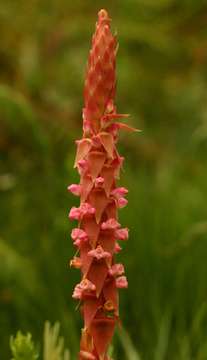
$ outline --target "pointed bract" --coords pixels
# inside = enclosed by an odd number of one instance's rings
[[[114,332],[115,324],[115,319],[109,318],[106,318],[102,319],[96,319],[92,322],[91,326],[90,331],[93,337],[95,347],[96,347],[100,360],[104,358],[106,351],[111,340]]]

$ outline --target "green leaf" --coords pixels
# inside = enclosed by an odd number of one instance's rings
[[[32,337],[30,333],[27,333],[27,335],[23,335],[20,331],[18,331],[16,337],[11,336],[10,341],[10,345],[11,351],[13,356],[11,360],[35,360],[39,357],[36,349],[34,344],[32,340]]]

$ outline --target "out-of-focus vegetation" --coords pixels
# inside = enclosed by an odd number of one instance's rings
[[[43,355],[41,358],[44,360],[70,360],[70,355],[68,349],[64,349],[64,339],[59,335],[60,329],[60,323],[55,323],[53,327],[48,321],[45,324],[43,338]],[[10,346],[13,356],[12,360],[34,360],[39,359],[39,354],[36,349],[30,333],[28,333],[25,335],[18,331],[16,337],[11,336],[10,342]]]
[[[71,297],[72,289],[78,278],[78,272],[68,269],[68,259],[74,254],[69,234],[72,227],[67,218],[68,209],[77,202],[66,190],[67,185],[79,179],[72,167],[75,151],[74,140],[81,137],[81,113],[84,70],[97,12],[103,6],[112,14],[114,30],[118,30],[120,46],[117,65],[118,79],[117,105],[120,112],[132,113],[129,123],[144,130],[142,134],[122,134],[119,151],[126,156],[125,171],[122,175],[121,183],[129,188],[129,206],[120,212],[122,224],[130,228],[130,239],[120,256],[126,266],[129,283],[129,290],[121,292],[121,315],[128,336],[115,335],[113,355],[115,359],[172,360],[207,360],[207,211],[206,207],[207,187],[207,3],[201,0],[117,0],[111,1],[71,0],[0,0],[0,214],[0,359],[9,359],[9,337],[19,329],[24,332],[31,331],[36,342],[41,336],[44,320],[59,321],[66,343],[75,359],[78,346],[81,321]]]
[[[28,359],[34,360],[38,359],[38,354],[36,350],[30,333],[26,334],[28,335],[23,335],[19,330],[15,338],[11,337],[10,343],[10,347],[12,352],[13,357],[12,360],[30,360]]]

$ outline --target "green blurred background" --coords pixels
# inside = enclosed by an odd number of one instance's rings
[[[62,332],[74,358],[78,348],[81,319],[71,298],[72,289],[79,277],[78,271],[68,269],[68,261],[74,252],[69,235],[73,225],[67,220],[69,208],[78,202],[66,191],[67,185],[78,180],[73,164],[75,149],[74,140],[81,137],[81,109],[83,105],[82,92],[85,66],[98,10],[103,7],[108,10],[113,20],[113,29],[118,31],[119,47],[117,66],[118,83],[117,100],[118,111],[132,114],[127,123],[142,129],[142,134],[121,134],[119,150],[126,158],[121,184],[129,188],[129,206],[120,212],[121,223],[130,228],[130,238],[119,258],[125,263],[129,282],[129,289],[121,292],[121,313],[124,326],[136,350],[144,360],[207,360],[207,158],[207,2],[203,0],[122,0],[118,1],[70,0],[0,0],[0,245],[0,359],[9,359],[9,336],[19,329],[33,332],[34,340],[40,342],[44,321],[60,321]],[[127,351],[126,337],[116,335],[114,341],[114,359],[129,360],[129,355],[124,355],[123,348]]]

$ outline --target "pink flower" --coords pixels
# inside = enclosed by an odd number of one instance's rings
[[[80,210],[81,209],[74,207],[72,207],[69,213],[69,219],[72,220],[79,220],[80,218],[80,213],[81,215]]]
[[[127,288],[128,286],[128,282],[126,276],[121,276],[117,278],[116,279],[116,287],[119,288]]]
[[[128,200],[123,197],[119,197],[121,198],[118,198],[117,203],[119,208],[122,208],[126,206],[128,202]]]
[[[97,177],[95,180],[95,187],[102,187],[102,186],[104,182],[104,178],[102,177]]]
[[[87,233],[83,230],[78,228],[74,228],[71,233],[71,236],[73,240],[75,240],[79,239],[85,241],[88,239]]]
[[[88,238],[87,234],[84,230],[77,228],[75,228],[72,230],[71,237],[74,241],[74,245],[78,247],[82,246],[80,245],[82,244],[88,240]]]
[[[68,188],[68,192],[69,191],[73,194],[77,196],[80,196],[81,192],[81,185],[74,184],[70,184],[72,185],[68,186],[67,190]]]
[[[112,266],[109,270],[109,274],[115,277],[118,276],[122,275],[124,272],[124,268],[123,264],[119,263],[117,264],[112,265]]]
[[[119,253],[122,249],[118,243],[116,241],[114,249],[115,254]]]
[[[69,214],[69,218],[72,220],[78,220],[82,219],[83,216],[89,216],[94,214],[95,212],[95,208],[93,207],[88,203],[83,203],[79,208],[73,207],[71,209]]]
[[[115,231],[115,235],[116,239],[121,240],[127,240],[128,238],[128,232],[129,232],[128,228],[120,228],[122,229],[118,229]]]
[[[111,193],[112,195],[118,198],[118,197],[122,197],[126,195],[128,192],[128,190],[126,188],[122,187],[118,187],[114,189]]]
[[[79,300],[83,297],[82,296],[83,291],[80,287],[78,283],[78,286],[77,284],[73,292],[72,297],[73,298]]]
[[[108,252],[103,250],[103,248],[99,245],[98,244],[97,248],[88,252],[88,255],[93,257],[97,259],[98,260],[103,259],[107,259],[111,258],[111,254]]]
[[[95,208],[90,204],[86,202],[80,205],[82,206],[80,206],[81,214],[82,216],[87,215],[91,215],[95,214]]]
[[[84,279],[78,284],[76,286],[73,293],[72,297],[75,299],[82,299],[82,298],[86,292],[88,292],[95,291],[96,289],[95,285],[90,281],[88,279]]]
[[[104,230],[115,230],[119,228],[120,226],[120,224],[113,218],[108,219],[105,223],[104,221],[101,225],[101,229]]]
[[[81,246],[84,242],[84,240],[78,239],[74,241],[74,245],[78,247],[79,249]]]
[[[95,291],[96,289],[95,285],[90,281],[87,279],[83,279],[80,284],[81,288],[85,291],[89,291],[92,290],[90,291]]]
[[[126,206],[128,202],[124,197],[128,192],[128,190],[126,188],[122,187],[118,187],[114,189],[111,193],[112,196],[114,196],[117,202],[117,206],[120,208],[122,208]]]

